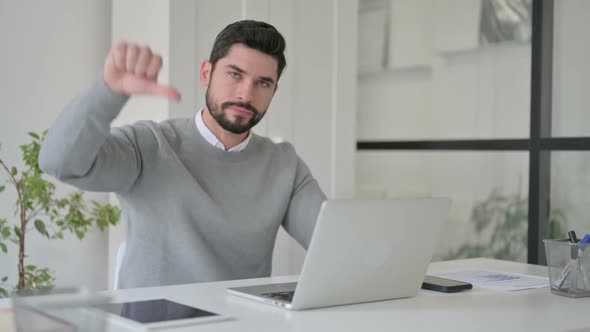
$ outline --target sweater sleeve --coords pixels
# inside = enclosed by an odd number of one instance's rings
[[[301,245],[306,249],[308,248],[315,225],[321,204],[326,200],[326,196],[320,187],[317,181],[312,175],[307,165],[297,156],[297,162],[296,177],[294,189],[285,218],[282,224],[286,231]]]
[[[108,88],[101,77],[88,89],[69,103],[50,128],[41,149],[39,157],[39,166],[46,173],[64,182],[85,190],[109,192],[117,192],[129,189],[141,172],[141,159],[132,127],[110,130],[110,124],[119,113],[129,97],[117,94]]]

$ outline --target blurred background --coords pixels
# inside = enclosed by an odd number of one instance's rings
[[[110,45],[121,39],[147,44],[165,58],[161,80],[178,88],[184,96],[179,105],[157,98],[134,97],[113,124],[119,125],[145,119],[159,121],[173,117],[191,117],[204,104],[204,91],[197,82],[201,61],[207,58],[216,34],[230,22],[247,18],[267,21],[281,30],[287,41],[287,66],[268,114],[255,131],[276,141],[291,141],[330,198],[376,198],[418,196],[451,196],[453,208],[440,236],[435,259],[490,257],[536,263],[531,257],[529,225],[546,229],[549,222],[558,230],[574,229],[589,232],[590,147],[585,137],[590,135],[590,117],[586,106],[590,101],[590,48],[583,33],[589,29],[590,1],[580,0],[542,1],[552,22],[543,37],[552,42],[549,48],[550,71],[538,81],[533,60],[543,51],[532,47],[535,33],[533,0],[195,0],[0,0],[0,158],[12,165],[22,165],[19,146],[28,142],[27,132],[47,130],[67,102],[98,78]],[[104,232],[92,232],[82,242],[72,236],[50,241],[32,233],[26,249],[31,263],[49,267],[54,272],[58,286],[84,285],[93,289],[112,288],[117,250],[124,238],[125,223]],[[539,107],[550,112],[548,138],[568,138],[580,143],[577,148],[551,151],[543,178],[532,177],[544,186],[543,220],[529,221],[530,175],[532,146],[531,110],[543,96],[547,102]],[[305,251],[280,231],[273,261],[273,275],[299,273]],[[16,279],[16,247],[9,245],[8,254],[0,253],[0,276]],[[13,213],[16,193],[8,187],[0,196],[0,217],[16,223]],[[87,198],[116,203],[113,194],[87,193]],[[465,149],[448,148],[453,141],[470,142]],[[76,189],[60,184],[57,192],[66,193]],[[540,96],[533,84],[547,87]],[[0,172],[0,182],[5,182],[5,174]]]

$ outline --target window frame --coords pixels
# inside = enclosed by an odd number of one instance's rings
[[[552,117],[553,48],[554,26],[554,0],[534,0],[532,4],[531,74],[530,132],[528,138],[520,139],[441,140],[383,141],[357,141],[357,151],[379,150],[394,151],[398,150],[441,151],[527,151],[529,156],[529,182],[527,263],[538,264],[546,265],[544,246],[542,240],[548,238],[549,228],[551,165],[551,151],[590,151],[590,137],[551,137]]]

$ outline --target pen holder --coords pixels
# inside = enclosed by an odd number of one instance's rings
[[[545,247],[550,285],[551,292],[555,294],[574,298],[590,296],[590,244],[574,243],[564,240],[547,240],[543,240]]]

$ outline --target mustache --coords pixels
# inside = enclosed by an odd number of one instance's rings
[[[222,109],[225,109],[232,106],[235,106],[247,109],[251,111],[254,115],[258,115],[258,110],[250,104],[245,102],[223,102],[221,106]]]

